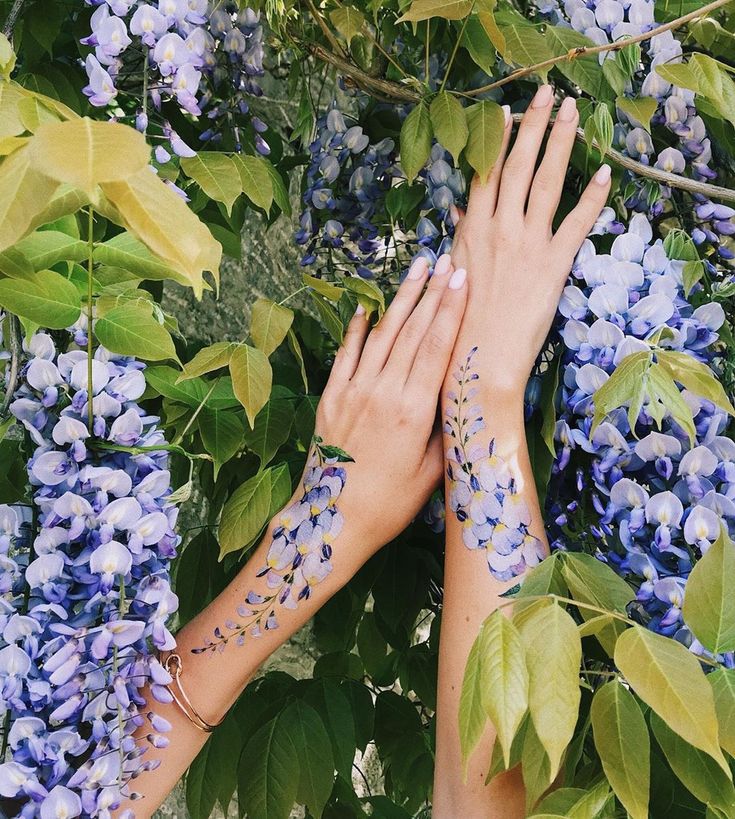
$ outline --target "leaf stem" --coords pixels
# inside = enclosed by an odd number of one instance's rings
[[[474,11],[474,2],[469,12],[464,19],[458,36],[454,44],[441,85],[439,89],[440,94],[444,90],[450,74],[457,53],[472,12]],[[428,82],[428,71],[427,73],[427,84]]]
[[[213,382],[207,393],[201,400],[182,431],[174,440],[171,445],[178,447],[186,434],[189,430],[210,397],[219,382],[221,376],[218,376]]]
[[[94,225],[94,212],[91,205],[87,208],[88,216],[88,230],[87,243],[88,247],[87,270],[87,387],[88,427],[90,435],[93,435],[94,419],[93,397],[94,393],[93,386],[93,305],[94,301],[93,270],[94,263],[93,259],[94,243],[93,229]]]

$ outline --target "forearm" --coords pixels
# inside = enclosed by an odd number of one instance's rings
[[[464,388],[449,374],[442,405],[450,414],[445,432],[445,451],[452,453],[455,446],[478,457],[468,466],[457,462],[455,453],[448,457],[445,580],[439,665],[438,717],[434,815],[439,819],[462,815],[468,819],[509,818],[524,816],[524,793],[518,769],[497,777],[485,786],[495,734],[490,726],[468,762],[466,781],[462,777],[462,760],[458,728],[461,687],[468,655],[483,621],[503,600],[501,595],[520,581],[527,568],[549,551],[529,459],[524,425],[522,391],[500,392],[488,384],[489,369],[480,349],[472,359],[470,372],[479,377],[475,380],[466,379]],[[484,426],[463,443],[465,432],[458,441],[454,416],[464,431],[478,426],[476,415],[482,415]],[[472,475],[470,479],[474,491],[469,505],[460,485],[467,479],[466,467]],[[484,496],[494,491],[500,502],[483,505]],[[477,390],[473,398],[466,400],[468,386]],[[510,505],[514,514],[503,514],[503,507]],[[494,525],[483,522],[488,518],[501,521]]]
[[[181,685],[199,715],[211,724],[220,722],[262,664],[270,655],[314,615],[317,610],[348,581],[357,569],[362,552],[354,548],[348,526],[335,546],[331,573],[312,587],[309,596],[295,602],[295,607],[289,609],[278,601],[279,588],[269,587],[266,576],[258,576],[271,554],[280,513],[271,524],[259,547],[231,584],[205,609],[178,633],[176,652],[182,659]],[[142,714],[152,712],[170,722],[171,729],[163,734],[168,745],[164,748],[151,747],[145,737],[156,732],[148,722],[136,733],[139,744],[148,748],[143,758],[161,762],[155,771],[145,773],[130,783],[129,789],[145,798],[124,803],[121,808],[134,810],[137,819],[150,816],[174,787],[206,741],[208,735],[196,727],[176,704],[157,702],[147,688],[142,692],[147,701],[141,709]],[[267,604],[250,604],[254,593],[268,600],[276,592],[276,599]]]

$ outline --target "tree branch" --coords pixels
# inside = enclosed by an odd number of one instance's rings
[[[10,352],[11,355],[8,376],[6,382],[6,391],[2,406],[0,406],[0,422],[6,418],[17,387],[20,369],[20,363],[22,355],[22,341],[20,323],[18,319],[15,315],[8,313],[8,336]]]
[[[627,46],[648,40],[662,33],[678,28],[695,19],[700,18],[725,5],[733,0],[716,0],[699,9],[641,34],[606,44],[588,47],[582,46],[572,49],[565,54],[551,58],[531,66],[521,68],[498,80],[464,93],[468,96],[475,96],[493,89],[503,86],[520,78],[552,67],[563,62],[569,62],[584,56],[590,56],[610,51],[617,51]]]
[[[13,5],[3,26],[3,33],[8,40],[11,40],[15,26],[19,18],[22,7],[24,4],[25,0],[15,0]]]

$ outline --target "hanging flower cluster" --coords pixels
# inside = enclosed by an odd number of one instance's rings
[[[3,564],[0,653],[0,715],[11,713],[8,739],[12,760],[0,765],[0,795],[15,802],[18,817],[109,816],[128,792],[128,780],[158,764],[145,753],[147,746],[164,747],[167,722],[148,713],[153,730],[141,745],[132,735],[145,722],[140,688],[147,683],[157,700],[171,701],[166,685],[171,680],[153,654],[153,649],[170,649],[176,644],[166,624],[179,603],[169,585],[168,567],[180,540],[174,531],[177,510],[169,501],[170,483],[164,437],[156,423],[136,402],[145,390],[144,364],[98,348],[90,364],[83,349],[58,352],[51,336],[38,332],[28,343],[29,357],[11,411],[29,433],[34,450],[27,466],[39,528],[30,553],[11,549],[18,530],[14,510],[0,507],[0,560]]]
[[[91,19],[91,34],[81,41],[94,49],[85,62],[89,83],[84,90],[93,105],[104,107],[117,103],[118,92],[124,91],[142,99],[135,120],[136,127],[145,132],[149,127],[150,101],[153,111],[160,112],[163,100],[172,100],[184,111],[195,116],[205,115],[213,124],[200,135],[204,142],[220,142],[224,131],[233,134],[236,151],[241,149],[242,129],[247,129],[257,151],[265,156],[271,151],[262,134],[268,126],[257,117],[251,116],[248,98],[263,94],[256,78],[263,75],[263,32],[259,14],[248,8],[240,10],[232,3],[210,5],[207,0],[158,0],[156,5],[138,0],[86,0],[96,7]],[[163,119],[160,128],[174,154],[191,157],[195,153]],[[161,145],[156,152],[156,159],[162,164],[171,157]]]

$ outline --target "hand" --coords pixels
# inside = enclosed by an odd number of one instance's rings
[[[580,197],[578,203],[553,234],[551,225],[560,201],[578,121],[575,98],[566,97],[559,110],[538,170],[534,172],[554,101],[552,86],[541,86],[524,116],[513,149],[505,160],[513,124],[508,109],[501,153],[486,184],[473,180],[466,215],[459,218],[452,253],[453,264],[468,269],[469,299],[457,349],[462,358],[472,346],[479,346],[483,365],[480,382],[496,394],[521,398],[534,363],[544,343],[575,255],[605,204],[610,188],[610,167],[603,164]]]
[[[467,293],[464,270],[453,268],[448,254],[440,258],[422,297],[429,270],[425,259],[417,258],[381,321],[372,329],[360,307],[348,327],[317,411],[316,433],[326,445],[342,447],[355,461],[336,465],[345,468],[345,482],[336,504],[345,522],[340,539],[363,560],[402,531],[410,523],[441,481],[443,471],[441,433],[435,426],[439,394],[465,308]]]

